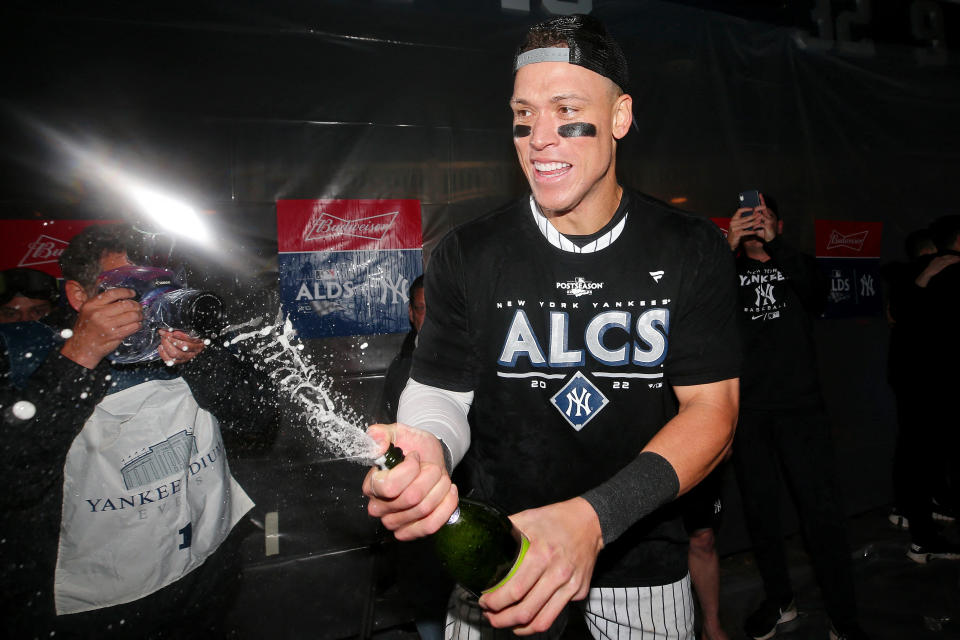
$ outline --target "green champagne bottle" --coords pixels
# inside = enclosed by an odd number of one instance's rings
[[[522,561],[529,546],[529,541],[512,523],[506,514],[492,505],[461,497],[458,506],[445,525],[432,535],[434,550],[441,564],[452,578],[475,596],[495,590],[513,575]],[[391,469],[405,459],[401,449],[391,444],[383,458],[377,461],[382,468]]]

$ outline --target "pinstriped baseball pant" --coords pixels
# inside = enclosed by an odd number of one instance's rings
[[[584,602],[575,604],[583,613],[586,625],[592,637],[598,640],[694,640],[694,606],[689,575],[674,583],[649,587],[607,588],[593,588]],[[495,629],[486,623],[474,597],[457,586],[451,596],[446,621],[445,640],[513,640],[517,637],[508,629]],[[561,638],[566,624],[567,609],[548,632],[527,637],[549,640]]]

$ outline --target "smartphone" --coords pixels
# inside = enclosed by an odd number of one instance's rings
[[[752,209],[761,205],[760,198],[760,194],[758,190],[750,190],[739,193],[739,203],[738,208],[743,208],[748,207]],[[749,215],[753,212],[744,212],[743,215]]]

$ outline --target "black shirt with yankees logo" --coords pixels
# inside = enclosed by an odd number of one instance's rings
[[[738,377],[741,351],[737,332],[733,258],[717,228],[709,221],[679,211],[649,197],[626,190],[611,224],[587,239],[561,237],[528,197],[451,231],[435,249],[425,276],[425,293],[431,304],[414,357],[411,378],[421,383],[455,391],[476,391],[470,415],[471,445],[458,470],[460,484],[511,513],[573,498],[603,483],[633,459],[660,428],[678,412],[672,387],[710,383]],[[642,586],[672,583],[686,575],[685,535],[674,510],[664,507],[637,523],[600,553],[592,586]]]
[[[763,263],[741,254],[737,261],[740,324],[744,345],[744,364],[741,379],[741,410],[773,411],[787,409],[816,409],[822,406],[812,320],[823,310],[828,293],[828,284],[813,257],[798,251],[778,237],[764,244],[764,250],[771,259]]]

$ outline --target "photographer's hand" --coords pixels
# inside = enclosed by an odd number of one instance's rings
[[[204,350],[205,343],[202,339],[194,338],[181,331],[171,331],[159,328],[160,342],[158,353],[163,361],[169,366],[182,364],[191,360]]]
[[[85,300],[78,310],[78,316],[73,328],[73,334],[65,343],[61,350],[62,355],[88,369],[95,369],[102,359],[118,347],[123,339],[131,335],[140,329],[143,315],[140,303],[133,299],[136,291],[126,288],[113,288]]]

